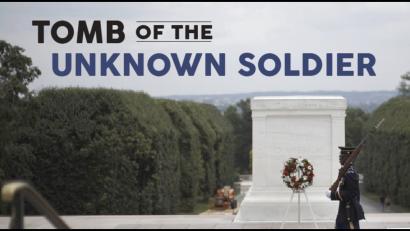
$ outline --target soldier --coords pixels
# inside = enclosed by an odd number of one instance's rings
[[[328,191],[326,194],[327,197],[332,200],[340,200],[338,213],[337,215],[335,229],[360,229],[359,220],[365,219],[363,210],[360,202],[359,177],[355,170],[353,166],[351,166],[346,173],[340,182],[338,189],[339,190],[334,192]],[[342,166],[355,148],[345,147],[339,147],[341,151],[339,159]]]

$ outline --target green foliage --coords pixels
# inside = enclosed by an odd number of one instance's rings
[[[402,82],[401,80],[400,84],[398,88],[398,92],[399,90],[400,95],[405,96],[410,96],[410,72],[407,72],[401,76]]]
[[[230,123],[214,106],[189,102],[179,102],[154,99],[142,93],[101,89],[85,89],[75,88],[42,90],[37,96],[32,97],[27,85],[40,75],[39,69],[33,66],[30,58],[23,55],[24,50],[0,40],[0,128],[0,180],[1,186],[7,180],[23,179],[32,183],[61,214],[168,214],[193,211],[198,202],[211,196],[219,185],[231,185],[237,177],[235,170],[233,129]],[[0,203],[0,213],[5,215],[7,208]],[[247,105],[240,106],[245,110]]]
[[[364,175],[364,181],[366,189],[372,192],[379,194],[386,193],[395,202],[405,206],[410,207],[410,178],[406,176],[410,174],[410,97],[396,97],[382,105],[373,113],[367,124],[367,131],[384,117],[386,121],[377,132],[371,134],[368,141],[361,160],[360,170]]]
[[[369,118],[369,115],[365,113],[362,109],[358,108],[353,108],[349,107],[346,112],[346,146],[354,147],[359,144],[363,137],[365,132],[365,127],[366,123]]]
[[[249,174],[251,171],[251,158],[250,154],[252,146],[252,116],[250,105],[250,99],[242,100],[234,106],[231,106],[227,108],[224,114],[224,117],[231,122],[234,132],[234,141],[235,165],[241,173],[245,174]]]
[[[22,97],[27,97],[31,94],[26,86],[30,83],[41,74],[40,70],[36,67],[32,66],[31,58],[23,55],[24,49],[20,48],[20,47],[9,44],[3,40],[0,40],[0,99],[4,99],[9,102],[12,103]]]
[[[201,154],[203,161],[204,176],[200,183],[201,191],[206,195],[213,195],[217,187],[225,185],[232,184],[237,177],[234,171],[234,163],[232,149],[233,151],[232,129],[228,121],[223,118],[218,110],[213,106],[205,104],[198,104],[191,102],[181,102],[183,110],[189,115],[199,135],[200,147]]]
[[[162,100],[161,103],[164,108],[168,113],[173,123],[174,128],[178,130],[177,135],[179,152],[181,153],[180,160],[180,191],[183,199],[181,202],[179,211],[183,212],[189,212],[194,210],[197,199],[201,196],[200,185],[199,183],[204,177],[203,161],[201,155],[200,142],[198,132],[191,119],[182,108],[180,103],[174,101]]]
[[[346,113],[346,146],[352,147],[356,147],[362,140],[367,132],[366,130],[367,122],[369,119],[369,115],[362,110],[358,108],[354,108],[348,107]],[[366,168],[367,164],[364,159],[365,155],[360,154],[357,159],[355,165],[359,169]]]
[[[126,91],[99,89],[66,88],[42,90],[37,96],[32,98],[24,109],[24,119],[18,122],[18,129],[15,131],[18,143],[8,143],[8,151],[2,154],[1,161],[8,164],[0,172],[7,179],[24,179],[30,181],[61,214],[170,214],[193,211],[199,199],[211,196],[218,183],[231,184],[235,178],[232,150],[232,128],[216,108],[210,105],[154,99],[145,94]]]
[[[23,54],[24,50],[18,46],[13,46],[0,39],[0,128],[0,179],[0,183],[4,178],[1,176],[7,174],[8,168],[18,167],[11,162],[6,161],[10,159],[10,155],[19,155],[14,158],[18,158],[21,163],[31,162],[33,158],[30,154],[30,147],[18,144],[27,137],[19,137],[14,134],[24,134],[27,125],[27,116],[24,112],[27,107],[26,100],[31,96],[27,86],[31,82],[40,74],[39,68],[32,66],[32,60]],[[19,172],[23,175],[30,175],[30,172]]]
[[[32,177],[32,173],[30,167],[36,159],[32,152],[32,148],[30,144],[26,144],[27,139],[31,136],[31,115],[25,112],[30,109],[29,101],[31,94],[27,85],[40,75],[39,68],[32,66],[32,60],[23,54],[24,50],[20,47],[14,46],[0,39],[0,134],[0,187],[6,178],[12,178],[16,179],[23,178],[28,178]],[[0,212],[4,213],[6,209],[0,202]]]

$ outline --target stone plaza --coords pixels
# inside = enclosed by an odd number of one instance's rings
[[[234,222],[235,215],[150,215],[146,216],[140,215],[136,216],[63,216],[64,221],[72,228],[77,229],[169,229],[278,229],[282,226],[280,222],[252,222],[240,223]],[[367,215],[367,220],[360,222],[363,229],[393,229],[410,228],[410,214],[406,213],[372,213]],[[49,229],[53,228],[45,218],[41,217],[26,217],[25,224],[25,228],[36,229]],[[282,227],[285,229],[293,229],[297,228],[306,229],[314,229],[315,227],[312,222],[303,222],[299,224],[295,222],[288,222]],[[319,229],[330,229],[334,228],[334,221],[322,221],[318,223]],[[0,217],[0,229],[7,229],[10,219],[7,217]]]

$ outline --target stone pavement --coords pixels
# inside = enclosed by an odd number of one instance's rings
[[[146,215],[137,215],[135,216],[63,216],[63,218],[71,228],[98,229],[177,229],[232,229],[280,229],[281,222],[249,223],[233,223],[234,215]],[[378,228],[382,229],[389,228],[410,228],[410,213],[372,213],[367,215],[367,220],[360,223],[363,228]],[[53,228],[43,217],[25,217],[25,228],[42,229]],[[294,223],[285,223],[284,229],[301,228],[311,229],[315,228],[314,223],[304,223],[300,224]],[[0,229],[4,229],[8,227],[9,221],[9,217],[0,217]],[[328,228],[332,229],[334,225],[332,221],[317,223],[320,229]]]

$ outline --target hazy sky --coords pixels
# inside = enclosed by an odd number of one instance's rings
[[[85,87],[103,87],[144,91],[154,96],[184,94],[207,94],[264,91],[355,90],[391,90],[397,87],[401,74],[410,70],[410,3],[404,3],[180,3],[0,3],[0,38],[26,49],[26,53],[42,71],[42,76],[29,86],[36,90],[46,87],[78,86]],[[147,75],[140,77],[77,77],[73,76],[63,77],[55,77],[51,68],[51,52],[84,52],[105,52],[109,53],[116,52],[143,53],[147,55],[159,52],[163,53],[210,52],[216,53],[225,52],[227,60],[225,77],[205,77],[202,72],[193,77],[178,77],[173,70],[169,75],[160,78]],[[329,52],[370,52],[377,57],[376,69],[377,77],[328,77],[321,75],[314,77],[289,77],[279,76],[268,78],[257,74],[250,78],[241,77],[237,72],[241,68],[237,59],[242,52],[251,52],[258,56],[264,53],[273,53],[282,54],[289,51],[297,59],[302,52],[310,52],[322,54]],[[126,40],[120,44],[77,44],[73,42],[63,45],[50,41],[50,36],[46,32],[46,44],[37,44],[37,29],[30,24],[37,19],[45,19],[53,21],[66,20],[73,23],[82,20],[103,20],[116,19],[125,22]],[[136,43],[134,32],[137,20],[211,20],[213,25],[213,41],[209,43]],[[295,60],[295,67],[300,66],[300,60]]]

